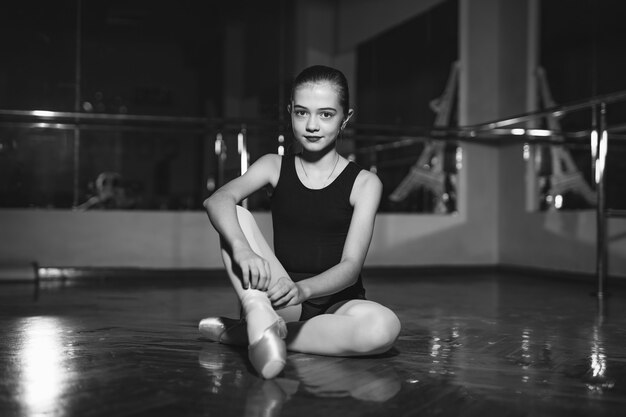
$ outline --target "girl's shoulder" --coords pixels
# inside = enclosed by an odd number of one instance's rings
[[[353,204],[359,199],[363,198],[367,199],[372,198],[379,200],[382,193],[382,183],[378,176],[374,173],[364,169],[361,169],[356,178],[352,190],[350,199]]]
[[[272,164],[274,165],[279,164],[283,157],[277,154],[269,153],[260,157],[257,161],[263,163],[268,164]]]
[[[265,154],[255,161],[253,165],[254,165],[260,169],[274,171],[277,169],[280,170],[281,165],[283,157],[279,155],[275,154]]]
[[[283,157],[277,154],[266,154],[261,157],[253,164],[254,170],[258,173],[262,173],[269,179],[269,183],[273,186],[276,186],[280,173]],[[253,168],[251,165],[251,169]]]
[[[361,169],[358,174],[355,180],[355,187],[362,187],[367,188],[378,187],[382,187],[382,183],[378,176],[374,173],[365,169]]]

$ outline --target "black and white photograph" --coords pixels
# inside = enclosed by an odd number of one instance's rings
[[[602,417],[623,416],[626,405],[626,1],[612,0],[22,0],[0,4],[0,416],[5,417],[351,417]]]

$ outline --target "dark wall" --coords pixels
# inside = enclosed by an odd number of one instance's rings
[[[258,98],[262,117],[277,117],[278,89],[286,80],[279,80],[279,75],[290,76],[280,67],[290,60],[278,61],[282,49],[280,29],[286,14],[281,10],[289,6],[282,0],[257,1],[242,0],[223,2],[183,0],[176,1],[120,0],[97,1],[57,0],[26,0],[3,4],[0,16],[0,45],[2,49],[2,67],[0,71],[0,109],[40,109],[71,111],[74,107],[76,73],[77,9],[81,3],[81,101],[88,101],[100,110],[112,113],[194,115],[222,116],[224,75],[223,38],[224,29],[234,21],[242,22],[245,29],[244,61],[245,95]]]
[[[540,31],[541,41],[540,62],[546,70],[555,97],[561,102],[566,102],[583,99],[594,95],[605,94],[626,89],[626,45],[626,26],[623,21],[626,14],[626,2],[619,0],[580,0],[575,2],[564,0],[542,0],[541,5],[541,26]]]
[[[360,45],[358,49],[357,76],[358,99],[357,106],[359,123],[399,124],[428,126],[433,124],[435,114],[429,107],[429,102],[441,95],[445,87],[452,63],[458,59],[458,6],[456,0],[443,2],[427,12],[412,19]]]

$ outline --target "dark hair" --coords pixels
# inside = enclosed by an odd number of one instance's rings
[[[292,86],[291,97],[293,101],[295,90],[302,85],[309,83],[328,82],[336,88],[339,96],[339,101],[345,116],[350,108],[349,101],[349,90],[347,80],[344,74],[337,69],[321,65],[314,65],[303,70],[295,79]]]

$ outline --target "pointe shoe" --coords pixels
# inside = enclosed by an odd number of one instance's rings
[[[241,324],[241,320],[232,319],[224,317],[209,317],[200,321],[198,327],[201,334],[210,340],[216,342],[230,344],[231,340],[224,340],[228,339],[227,332],[229,330],[236,326]]]
[[[287,334],[287,329],[283,318],[278,318],[272,325],[265,330],[260,338],[248,346],[248,353],[249,359],[253,366],[262,377],[266,379],[271,379],[278,375],[283,369],[286,363],[286,358],[287,354],[284,339]]]

